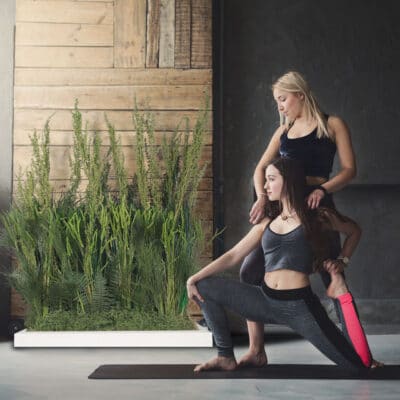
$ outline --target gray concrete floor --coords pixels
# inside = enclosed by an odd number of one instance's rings
[[[148,400],[165,399],[240,399],[303,400],[307,399],[324,400],[353,399],[358,400],[400,400],[400,381],[299,380],[90,380],[86,377],[97,367],[102,364],[167,363],[197,363],[205,361],[215,354],[215,349],[14,349],[11,341],[2,340],[0,344],[0,400],[41,400],[46,399],[57,400],[72,399],[95,400],[110,399],[114,400],[133,399]],[[287,333],[278,338],[267,339],[266,348],[271,363],[301,363],[327,364],[331,363],[311,345],[303,340]],[[375,329],[375,333],[368,336],[374,357],[388,364],[400,364],[400,334],[375,334],[383,329]],[[246,343],[237,339],[236,355],[240,356],[246,349]]]

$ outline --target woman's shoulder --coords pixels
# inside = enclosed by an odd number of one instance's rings
[[[256,226],[263,232],[272,221],[272,219],[268,217],[264,217]]]
[[[340,117],[336,115],[330,115],[326,114],[326,116],[327,124],[330,125],[344,124],[344,120]]]
[[[334,137],[339,133],[339,134],[344,131],[348,131],[347,125],[346,124],[344,120],[340,117],[336,115],[329,115],[327,118],[327,127],[330,134]]]
[[[280,139],[283,134],[286,133],[287,129],[288,129],[286,125],[284,124],[282,124],[276,129],[273,135],[275,137],[279,139]]]

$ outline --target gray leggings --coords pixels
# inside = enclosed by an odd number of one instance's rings
[[[239,274],[241,282],[259,286],[263,281],[265,273],[265,268],[264,263],[265,263],[263,251],[261,244],[253,250],[244,260],[241,266]],[[341,248],[339,232],[333,232],[326,233],[330,235],[330,248],[328,257],[334,259],[339,255]],[[346,329],[343,319],[342,311],[339,303],[337,300],[333,300],[337,316],[344,330]],[[331,281],[329,273],[322,269],[319,274],[326,288],[330,285]]]
[[[260,285],[264,278],[265,271],[263,250],[261,244],[249,254],[244,260],[241,266],[239,275],[242,282],[254,285]],[[332,231],[326,233],[329,237],[330,246],[329,247],[329,253],[326,257],[334,259],[337,258],[341,250],[341,241],[339,232]],[[335,209],[333,198],[331,194],[325,194],[319,206]],[[338,301],[334,300],[335,311],[344,331],[346,329],[341,308]],[[331,281],[330,275],[324,270],[320,270],[320,276],[323,283],[326,288],[330,285]],[[307,195],[315,189],[319,187],[315,185],[311,185],[307,187]]]
[[[217,277],[210,277],[195,283],[205,302],[199,302],[208,325],[212,331],[219,355],[224,356],[233,356],[233,346],[225,307],[251,321],[268,322],[272,317],[277,323],[286,325],[305,338],[336,364],[348,370],[354,371],[365,370],[365,366],[349,341],[330,319],[318,299],[309,286],[305,288],[289,290],[276,290],[269,288],[263,283],[261,287],[242,283],[234,280]]]

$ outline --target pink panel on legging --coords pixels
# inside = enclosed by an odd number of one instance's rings
[[[368,343],[364,332],[354,306],[353,301],[352,295],[348,292],[338,297],[342,310],[348,334],[355,350],[360,357],[365,366],[369,367],[371,366],[372,358]]]

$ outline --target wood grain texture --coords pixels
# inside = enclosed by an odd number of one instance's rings
[[[167,69],[108,68],[106,69],[95,68],[81,69],[58,69],[46,68],[42,69],[34,68],[16,68],[15,73],[15,86],[80,86],[127,85],[145,86],[150,85],[211,85],[212,81],[212,70],[208,69],[189,69],[185,70]]]
[[[146,53],[146,68],[157,68],[159,61],[159,55],[160,33],[160,6],[161,8],[160,0],[148,0],[147,5],[148,5],[147,14],[147,33],[146,44],[147,48]]]
[[[113,66],[113,47],[33,47],[17,46],[15,50],[15,67],[23,67],[65,68],[109,68]]]
[[[67,145],[65,146],[50,146],[50,179],[68,179],[70,175],[69,156],[72,155],[72,147]],[[33,152],[32,146],[14,146],[14,155],[13,166],[14,180],[18,177],[21,171],[24,171],[30,165]],[[124,157],[125,166],[129,173],[133,175],[136,170],[136,158],[134,149],[130,146],[121,146]],[[212,150],[211,146],[205,146],[201,155],[200,165],[206,164],[207,166],[204,177],[208,178],[212,178]],[[108,147],[104,145],[102,151],[106,154]]]
[[[16,3],[16,22],[35,22],[58,23],[104,24],[113,25],[113,2],[80,2],[69,0],[18,0]]]
[[[190,316],[198,316],[197,320],[198,319],[200,319],[202,315],[202,311],[200,307],[196,302],[191,299],[190,298],[187,307],[187,312],[188,312]]]
[[[201,107],[206,92],[210,93],[210,88],[200,85],[192,85],[190,86],[126,86],[80,87],[15,87],[14,92],[14,107],[17,109],[21,108],[48,109],[54,108],[59,109],[73,109],[76,99],[78,99],[80,109],[85,110],[133,110],[135,106],[135,98],[138,109],[148,109],[150,104],[151,109],[158,110],[197,110]]]
[[[191,68],[210,68],[212,65],[212,0],[192,0],[191,3],[192,7],[191,32],[192,32],[191,37],[192,40],[191,45]]]
[[[14,131],[21,131],[26,130],[31,132],[35,129],[42,130],[46,122],[50,117],[50,124],[51,130],[62,131],[70,131],[72,128],[72,115],[70,110],[66,110],[46,109],[42,110],[20,109],[15,109],[14,114]],[[100,111],[82,111],[82,118],[85,124],[88,123],[89,130],[107,130],[107,125],[105,121],[105,114],[114,127],[118,131],[133,131],[132,111],[122,111],[102,110]],[[173,131],[184,117],[189,119],[189,127],[193,129],[197,116],[197,111],[181,111],[151,111],[154,121],[154,126],[156,131]],[[212,114],[211,111],[206,128],[210,132],[212,128]]]
[[[115,17],[114,28],[115,35],[114,52],[114,66],[118,68],[145,67],[146,31],[146,0],[115,0],[115,9],[114,13]]]
[[[175,40],[175,68],[190,68],[191,39],[191,0],[175,0],[176,4]]]
[[[50,146],[67,146],[73,145],[74,136],[73,135],[73,131],[62,131],[52,130],[50,133]],[[34,130],[23,130],[15,129],[13,139],[14,145],[19,146],[30,146],[31,142],[30,138],[32,135]],[[136,143],[136,131],[125,131],[123,132],[116,132],[116,136],[122,146],[134,146]],[[154,134],[155,144],[161,145],[164,137],[171,137],[173,134],[172,130],[168,132],[162,131],[155,131]],[[109,145],[108,131],[102,130],[96,130],[102,139],[103,145]],[[206,132],[203,137],[203,143],[206,145],[212,145],[212,136],[211,132]],[[189,143],[192,143],[192,134],[189,134]],[[43,130],[39,127],[36,132],[40,132]],[[90,137],[94,136],[94,133],[89,132]],[[181,141],[183,144],[183,134]]]
[[[160,37],[159,60],[159,68],[169,68],[174,67],[174,58],[175,36],[175,0],[160,0]]]
[[[15,289],[11,287],[11,300],[10,298],[11,306],[10,313],[11,317],[21,317],[23,318],[25,316],[28,309],[27,305],[19,294]]]
[[[20,22],[16,24],[16,37],[15,42],[17,46],[106,46],[113,46],[113,25],[71,24],[38,23],[34,22]]]
[[[67,179],[54,179],[50,181],[53,192],[65,192],[70,186],[71,182]],[[203,178],[199,184],[199,191],[203,191],[212,192],[212,178]],[[83,179],[78,189],[79,192],[82,192],[86,190],[88,183],[88,179]],[[108,183],[111,190],[116,190],[118,184],[115,179],[109,179]]]

